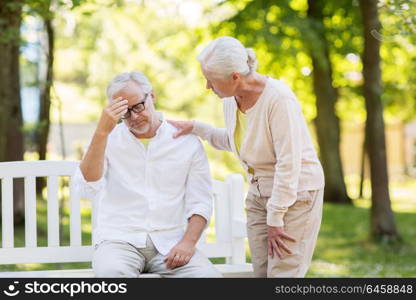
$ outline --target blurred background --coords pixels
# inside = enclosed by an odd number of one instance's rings
[[[92,135],[106,101],[105,90],[107,83],[118,73],[138,69],[152,81],[157,98],[156,108],[164,113],[167,119],[181,120],[196,119],[224,128],[221,100],[207,90],[196,57],[207,43],[218,36],[229,35],[238,38],[245,46],[255,49],[259,62],[259,72],[282,80],[292,88],[301,103],[326,175],[325,200],[323,222],[313,263],[307,276],[314,277],[416,277],[416,124],[416,0],[338,0],[227,0],[1,0],[0,8],[0,161],[33,160],[79,160]],[[204,144],[209,157],[213,178],[222,180],[230,173],[244,173],[236,158],[230,153],[220,152]],[[15,220],[16,234],[22,234],[15,242],[24,245],[24,209],[22,182],[15,181]],[[38,212],[46,213],[44,180],[37,180]],[[62,199],[62,242],[67,238],[68,208]],[[57,266],[17,265],[0,267],[9,270],[39,269]],[[46,219],[40,219],[38,226],[39,243],[46,239]],[[83,227],[85,241],[90,238],[90,225]],[[62,181],[62,196],[64,200],[68,189]]]

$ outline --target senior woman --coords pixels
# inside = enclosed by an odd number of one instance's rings
[[[250,49],[246,49],[237,39],[224,36],[210,42],[198,57],[203,74],[206,79],[206,88],[212,90],[218,97],[223,99],[223,105],[226,128],[221,129],[196,121],[170,121],[178,130],[174,137],[192,133],[207,141],[216,149],[233,151],[247,173],[250,186],[246,200],[248,237],[255,277],[304,277],[311,262],[321,222],[324,181],[324,177],[321,165],[317,157],[300,105],[292,91],[282,82],[256,72],[257,64],[255,53]]]

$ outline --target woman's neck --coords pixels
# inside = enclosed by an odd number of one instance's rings
[[[244,112],[253,106],[254,106],[264,89],[267,80],[267,76],[258,73],[254,73],[254,74],[247,76],[241,84],[241,86],[237,89],[235,97],[238,107],[242,112]]]

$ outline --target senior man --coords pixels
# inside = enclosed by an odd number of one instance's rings
[[[163,120],[163,115],[154,108],[155,95],[149,81],[140,71],[118,74],[108,85],[107,96],[110,102],[103,111],[92,140],[81,162],[76,178],[81,196],[97,202],[97,221],[93,233],[94,252],[92,266],[97,277],[138,277],[142,272],[156,273],[166,277],[221,277],[221,275],[208,259],[196,248],[196,244],[208,222],[212,211],[212,193],[211,178],[207,158],[200,141],[193,135],[185,136],[179,139],[172,139],[175,128]],[[123,122],[117,124],[121,118]]]

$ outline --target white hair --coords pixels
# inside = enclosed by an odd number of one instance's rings
[[[218,77],[223,78],[227,78],[235,72],[239,73],[243,75],[247,75],[255,71],[256,71],[258,64],[255,53],[252,49],[244,47],[239,40],[228,36],[223,36],[212,41],[207,45],[199,55],[197,59],[206,70]]]
[[[132,81],[138,84],[142,88],[144,93],[150,93],[153,89],[151,84],[147,77],[139,71],[135,70],[131,72],[126,72],[116,75],[111,81],[108,85],[106,91],[108,101],[112,101],[114,95],[124,88],[128,83],[128,82]]]

